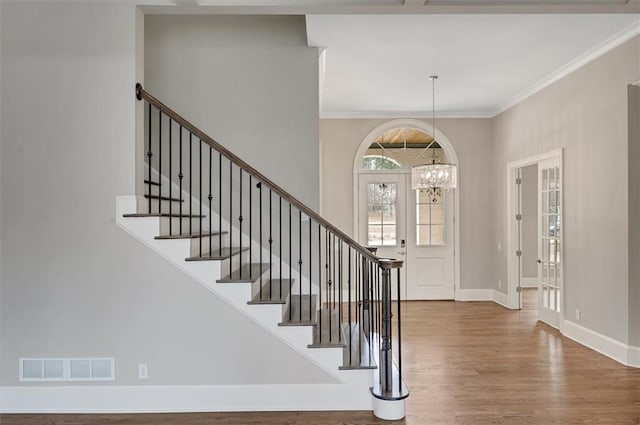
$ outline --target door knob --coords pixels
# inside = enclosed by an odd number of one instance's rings
[[[538,264],[541,264],[542,262],[539,258],[537,261]]]

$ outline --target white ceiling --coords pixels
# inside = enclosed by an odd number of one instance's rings
[[[311,46],[326,47],[321,68],[321,117],[418,117],[431,115],[431,88],[428,75],[437,74],[436,96],[438,116],[493,116],[640,32],[640,0],[135,0],[145,13],[192,14],[282,14],[306,16],[308,41]]]
[[[486,15],[478,14],[415,14],[407,15],[307,15],[307,35],[310,46],[326,47],[321,93],[321,117],[386,117],[431,116],[431,83],[427,77],[432,74],[440,75],[436,83],[436,109],[438,116],[493,116],[597,56],[640,32],[639,14],[516,14]]]

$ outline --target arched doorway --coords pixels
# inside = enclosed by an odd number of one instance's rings
[[[411,189],[410,167],[432,161],[458,163],[457,157],[452,145],[445,135],[436,128],[437,143],[426,149],[432,141],[433,131],[431,124],[417,120],[402,119],[389,121],[373,129],[362,142],[356,154],[353,165],[354,187],[354,227],[357,239],[363,244],[377,247],[379,256],[404,259],[402,296],[408,299],[454,299],[459,283],[459,262],[455,251],[460,242],[457,221],[459,200],[458,191],[445,192],[437,198],[429,196],[425,193]]]

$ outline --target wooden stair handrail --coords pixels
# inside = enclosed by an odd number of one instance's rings
[[[154,106],[190,132],[222,154],[228,159],[266,185],[277,194],[298,209],[336,235],[351,247],[373,261],[381,265],[389,263],[388,259],[382,259],[371,253],[369,249],[361,245],[329,222],[321,216],[271,180],[223,146],[169,107],[145,90],[140,83],[136,83],[136,96],[138,100],[145,100]],[[398,268],[398,264],[398,259],[394,262]],[[403,265],[401,260],[399,266]]]

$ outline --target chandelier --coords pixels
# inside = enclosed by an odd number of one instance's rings
[[[412,174],[412,189],[416,190],[426,191],[429,197],[435,202],[442,196],[443,191],[448,191],[457,187],[457,167],[455,164],[439,162],[434,152],[431,163],[421,165],[412,167],[411,176]],[[424,150],[425,151],[431,147],[436,142],[435,121],[435,82],[438,77],[436,74],[430,77],[432,84],[432,135],[433,139]]]

